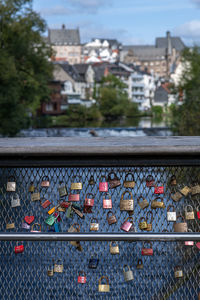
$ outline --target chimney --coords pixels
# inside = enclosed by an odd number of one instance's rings
[[[167,53],[168,57],[170,55],[172,55],[172,49],[171,36],[169,31],[168,30],[166,34],[167,36]]]
[[[62,27],[63,30],[65,30],[65,24],[63,24]]]

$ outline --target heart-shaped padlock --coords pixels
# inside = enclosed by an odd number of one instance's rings
[[[25,219],[26,223],[30,225],[34,220],[34,216],[25,216],[24,221]]]

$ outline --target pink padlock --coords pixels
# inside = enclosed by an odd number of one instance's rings
[[[185,246],[193,246],[194,245],[194,241],[185,241],[184,244],[185,242]],[[192,232],[192,230],[190,229],[188,229],[188,232]]]
[[[200,242],[198,242],[197,241],[196,246],[200,251]]]
[[[109,193],[106,193],[106,196],[103,196],[103,208],[106,209],[112,209],[112,201],[111,197]]]
[[[128,217],[125,221],[121,226],[120,229],[126,232],[129,232],[131,228],[133,225],[133,217]]]
[[[197,209],[197,218],[200,219],[200,211],[198,206]]]
[[[86,273],[84,271],[80,271],[79,274],[78,279],[78,283],[85,284],[86,282]]]
[[[91,193],[89,193],[86,195],[85,202],[84,206],[89,207],[93,207],[94,205],[94,195]]]
[[[159,181],[157,186],[157,183],[154,188],[154,193],[157,194],[163,194],[164,192],[164,188],[163,184]]]
[[[108,183],[106,177],[107,176],[101,176],[99,184],[99,191],[102,192],[108,192]],[[102,178],[105,178],[105,182],[101,181],[104,179]]]
[[[71,202],[76,202],[80,201],[80,194],[72,194],[70,193],[68,197],[68,201]]]

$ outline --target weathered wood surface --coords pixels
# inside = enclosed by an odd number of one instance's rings
[[[54,138],[0,138],[0,156],[27,155],[48,155],[60,156],[79,155],[133,155],[174,155],[180,154],[181,155],[187,154],[188,155],[200,155],[200,137],[148,137],[120,138],[111,137],[101,138],[81,138],[77,137],[73,138],[64,138],[66,137]]]

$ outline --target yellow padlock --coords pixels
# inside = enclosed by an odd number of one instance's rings
[[[48,211],[49,216],[50,215],[55,212],[55,211],[57,207],[54,207],[52,208]]]

